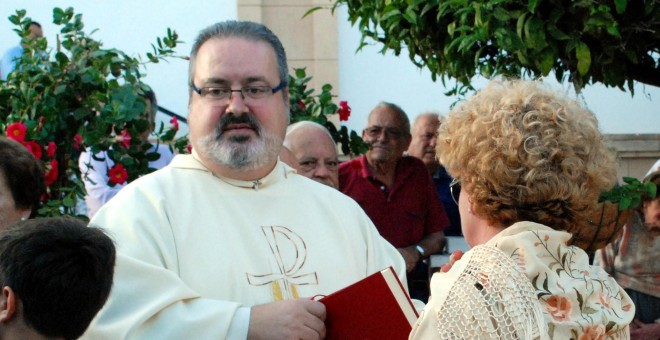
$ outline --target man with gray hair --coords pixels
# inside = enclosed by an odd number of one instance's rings
[[[85,336],[91,339],[319,339],[325,336],[325,306],[311,297],[330,294],[388,266],[393,266],[405,283],[404,263],[398,252],[381,237],[367,216],[354,201],[335,190],[309,181],[278,160],[289,117],[288,71],[284,49],[276,36],[265,26],[253,22],[227,21],[207,27],[197,37],[191,52],[189,82],[189,120],[192,155],[177,155],[168,166],[129,184],[97,213],[92,223],[106,229],[115,237],[118,248],[116,279],[108,304],[94,321]]]
[[[299,174],[321,183],[337,189],[339,185],[338,178],[338,157],[337,148],[331,135],[325,127],[317,123],[310,121],[302,121],[288,126],[284,142],[284,146],[290,150],[296,158],[298,162],[297,170]]]
[[[432,177],[433,182],[439,198],[450,221],[450,226],[443,231],[446,236],[462,236],[462,233],[458,206],[453,197],[450,186],[453,179],[439,162],[436,156],[436,146],[438,131],[442,121],[442,116],[434,112],[427,112],[419,115],[415,118],[411,131],[412,139],[407,151],[408,155],[418,158],[424,163]]]
[[[449,223],[443,208],[437,197],[429,174],[420,159],[403,155],[411,141],[409,120],[405,112],[397,105],[381,101],[369,114],[366,128],[362,131],[362,138],[370,146],[365,155],[340,165],[340,190],[357,201],[374,223],[383,237],[395,246],[403,256],[406,263],[411,297],[424,301],[428,300],[429,290],[428,267],[422,260],[442,249],[444,242],[443,230]]]

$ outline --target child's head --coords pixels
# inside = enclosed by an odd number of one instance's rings
[[[88,228],[82,221],[69,217],[31,219],[16,223],[0,234],[0,284],[2,289],[0,317],[3,333],[13,329],[28,329],[42,336],[75,339],[82,335],[91,321],[107,300],[112,285],[115,260],[115,249],[113,241],[100,229]]]

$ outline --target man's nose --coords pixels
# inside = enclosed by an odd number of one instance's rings
[[[330,171],[326,165],[322,162],[319,162],[319,163],[315,169],[314,174],[315,177],[324,178],[328,178],[330,175]]]
[[[235,114],[239,114],[244,113],[249,111],[244,98],[242,92],[238,91],[233,91],[229,99],[228,100],[227,107],[226,111],[231,112]]]

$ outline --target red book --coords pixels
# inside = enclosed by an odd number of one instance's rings
[[[319,300],[325,305],[327,314],[325,322],[327,332],[326,339],[380,339],[407,339],[418,316],[416,311],[408,295],[393,269],[389,267]]]

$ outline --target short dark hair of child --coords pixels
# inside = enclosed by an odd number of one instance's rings
[[[116,252],[113,241],[100,229],[87,227],[82,221],[71,217],[34,218],[16,223],[0,234],[0,279],[1,287],[10,287],[22,302],[24,322],[35,331],[47,337],[63,337],[67,339],[77,339],[83,334],[96,314],[106,302],[112,286]]]

